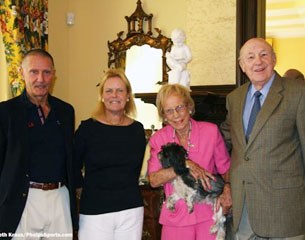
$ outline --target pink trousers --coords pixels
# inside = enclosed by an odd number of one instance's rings
[[[178,227],[167,226],[163,225],[162,229],[161,240],[211,240],[215,240],[216,235],[214,234],[210,234],[210,228],[214,223],[213,219],[194,225]]]

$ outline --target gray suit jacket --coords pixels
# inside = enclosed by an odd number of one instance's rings
[[[302,81],[282,79],[277,73],[267,97],[258,115],[247,145],[243,128],[243,111],[249,82],[235,90],[227,96],[227,107],[228,113],[225,122],[220,126],[227,144],[232,147],[231,152],[232,163],[230,172],[233,203],[233,220],[236,231],[240,221],[244,201],[246,202],[250,223],[253,230],[257,235],[265,237],[287,237],[305,234],[305,83]]]

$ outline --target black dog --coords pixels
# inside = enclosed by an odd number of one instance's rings
[[[175,189],[172,195],[169,196],[166,200],[166,204],[167,208],[173,211],[175,208],[175,203],[180,199],[184,199],[188,207],[189,213],[193,212],[194,203],[199,202],[205,202],[210,204],[215,207],[216,198],[223,192],[224,181],[220,175],[215,175],[215,180],[210,179],[211,189],[207,190],[204,189],[201,181],[195,179],[190,173],[189,167],[187,169],[186,163],[187,153],[183,146],[175,143],[169,143],[162,146],[160,151],[158,155],[160,161],[163,168],[168,168],[172,167],[177,176],[172,182],[174,189]],[[211,230],[212,234],[217,232],[217,239],[224,239],[224,226],[225,218],[222,213],[222,208],[217,212],[214,211],[214,217],[215,223],[212,227]]]

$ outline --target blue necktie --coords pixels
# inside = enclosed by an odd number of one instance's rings
[[[246,133],[246,139],[247,143],[250,136],[252,130],[256,119],[256,117],[261,108],[260,99],[259,99],[262,94],[258,91],[257,90],[254,94],[255,99],[254,102],[251,112],[247,128]]]

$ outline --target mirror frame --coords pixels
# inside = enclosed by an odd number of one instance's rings
[[[134,13],[130,16],[124,16],[128,24],[128,29],[125,39],[122,38],[125,31],[120,31],[117,35],[117,39],[112,41],[108,41],[108,68],[112,67],[125,69],[126,61],[126,56],[127,50],[134,46],[141,46],[146,44],[153,48],[160,49],[162,50],[162,82],[158,82],[158,84],[164,84],[168,82],[168,75],[167,73],[169,69],[166,63],[166,52],[171,50],[172,43],[171,39],[163,35],[162,34],[160,28],[154,28],[158,35],[154,38],[152,31],[152,22],[153,14],[147,14],[143,11],[140,0],[137,0],[137,7]],[[144,29],[147,23],[147,33]]]

